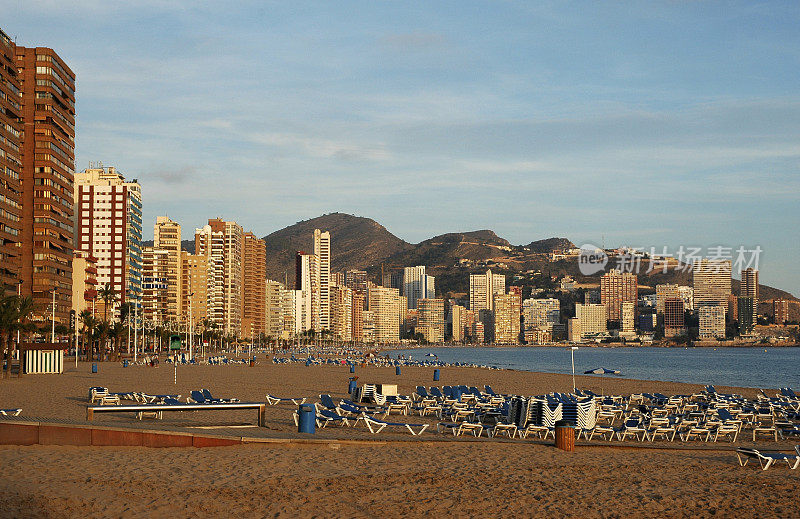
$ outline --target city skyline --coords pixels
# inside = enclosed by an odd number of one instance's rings
[[[561,235],[578,244],[605,241],[607,246],[762,246],[761,282],[800,294],[799,231],[788,223],[798,217],[797,135],[800,131],[800,104],[791,70],[797,70],[796,32],[791,29],[799,7],[791,4],[674,5],[619,7],[581,4],[582,15],[569,7],[469,4],[401,8],[363,4],[295,6],[241,4],[224,12],[188,4],[120,6],[90,3],[67,6],[19,2],[10,7],[2,28],[20,44],[53,47],[77,74],[76,171],[97,160],[142,183],[145,222],[164,214],[193,226],[213,214],[232,219],[261,236],[300,220],[335,211],[370,216],[407,241],[416,242],[444,232],[490,228],[514,243]],[[217,182],[218,176],[236,170],[239,182]],[[85,28],[88,38],[75,38],[75,29]],[[504,210],[509,200],[518,200],[515,211]]]

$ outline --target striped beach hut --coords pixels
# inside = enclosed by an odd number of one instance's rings
[[[64,353],[62,344],[54,343],[27,343],[20,346],[24,354],[24,361],[23,366],[25,374],[40,374],[63,373],[64,363]]]

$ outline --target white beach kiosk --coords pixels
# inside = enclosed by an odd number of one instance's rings
[[[63,373],[64,363],[64,355],[63,344],[55,343],[24,343],[19,346],[24,359],[21,364],[25,374],[46,374]]]

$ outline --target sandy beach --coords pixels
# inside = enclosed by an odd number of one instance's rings
[[[428,431],[418,438],[402,433],[369,434],[365,428],[319,428],[315,438],[349,440],[354,443],[302,444],[258,444],[200,449],[180,448],[38,446],[0,446],[0,515],[7,517],[217,517],[235,515],[246,517],[404,517],[435,513],[458,517],[505,515],[571,517],[743,517],[800,517],[795,502],[800,471],[789,471],[785,464],[763,472],[756,466],[739,467],[731,443],[579,442],[574,454],[556,450],[551,441],[456,438]],[[0,381],[0,408],[23,407],[22,417],[85,424],[88,387],[98,385],[117,391],[188,394],[191,389],[209,388],[215,395],[262,402],[266,393],[282,396],[305,396],[316,402],[318,393],[329,393],[337,400],[346,396],[349,369],[335,366],[274,365],[262,357],[256,366],[178,366],[178,385],[173,384],[173,367],[164,363],[155,368],[101,363],[99,374],[90,373],[90,364],[69,365],[63,375],[32,375]],[[207,432],[269,438],[300,438],[292,421],[293,405],[268,407],[266,428],[254,427],[254,413],[166,413],[163,421],[136,421],[128,414],[99,416],[96,424]],[[442,368],[440,384],[492,385],[496,391],[529,394],[570,390],[571,376],[473,368]],[[577,386],[608,394],[627,394],[644,391],[686,395],[701,390],[700,385],[579,376]],[[432,369],[404,367],[399,377],[392,368],[358,367],[359,382],[397,384],[400,392],[409,395],[416,385],[432,385]],[[791,451],[795,443],[758,441],[759,446]],[[734,391],[754,398],[754,389],[718,387],[719,391]],[[403,420],[436,423],[436,419],[407,416]],[[735,445],[753,446],[745,434]]]

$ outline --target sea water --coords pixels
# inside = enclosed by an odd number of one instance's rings
[[[620,371],[623,378],[760,388],[774,388],[788,386],[800,392],[800,347],[776,348],[669,348],[641,347],[627,348],[581,347],[574,351],[575,373],[582,375],[585,371],[601,367]],[[568,347],[535,347],[495,348],[441,347],[404,350],[393,352],[422,360],[427,353],[433,353],[443,362],[461,362],[495,366],[506,369],[572,374],[571,356],[572,350]]]

